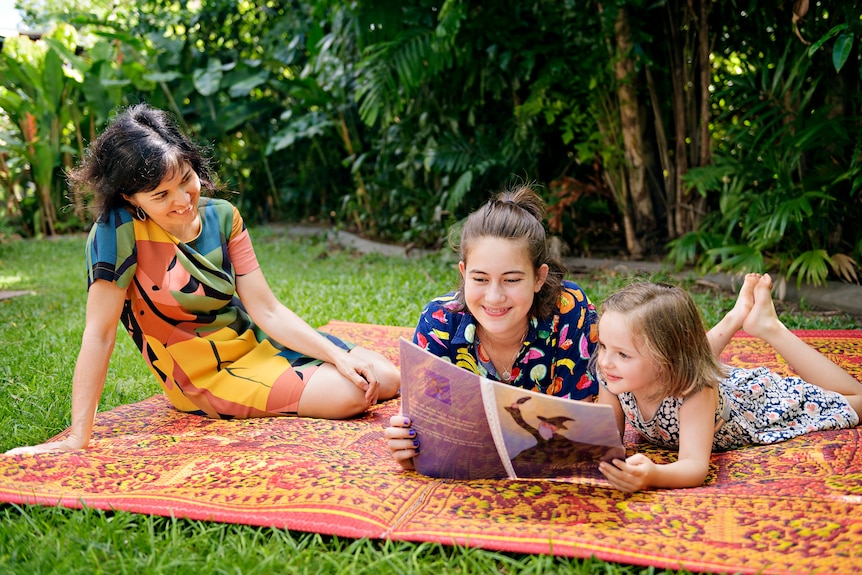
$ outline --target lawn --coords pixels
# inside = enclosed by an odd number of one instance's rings
[[[598,561],[500,553],[438,545],[347,539],[273,529],[162,518],[134,514],[8,505],[0,507],[0,572],[5,573],[331,573],[429,573],[519,573],[624,574],[656,571]],[[0,449],[40,442],[69,426],[71,378],[84,323],[86,291],[82,236],[51,240],[0,243],[0,290],[29,290],[32,294],[0,302],[0,418],[3,430]],[[314,326],[335,320],[411,326],[427,300],[454,288],[457,271],[454,258],[449,253],[412,258],[365,255],[345,251],[320,236],[293,238],[261,227],[252,231],[260,262],[275,293]],[[147,398],[160,390],[125,331],[120,330],[100,407],[102,411]],[[858,317],[780,306],[782,319],[795,329],[860,329]],[[710,325],[733,304],[733,294],[711,291],[686,280]],[[610,274],[575,278],[597,302],[631,278]],[[651,279],[679,281],[662,274]]]

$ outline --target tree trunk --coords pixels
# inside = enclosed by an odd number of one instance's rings
[[[705,166],[711,164],[713,159],[711,138],[709,129],[710,111],[710,87],[712,72],[712,64],[710,58],[712,47],[709,33],[708,18],[711,0],[696,0],[698,11],[696,24],[697,44],[697,58],[694,65],[698,67],[698,89],[693,91],[693,97],[699,98],[698,139],[699,152],[698,157],[698,166]],[[691,208],[688,213],[689,217],[688,226],[683,233],[697,229],[704,214],[705,208],[705,197],[688,195]]]
[[[686,143],[688,131],[688,117],[686,111],[686,100],[685,93],[689,78],[688,74],[687,35],[680,33],[682,27],[675,17],[678,12],[675,6],[668,4],[669,57],[671,73],[671,106],[672,110],[675,171],[672,190],[668,190],[668,195],[673,198],[672,207],[674,225],[668,232],[669,239],[683,235],[688,228],[685,187],[682,178],[688,170],[688,151]]]
[[[614,27],[616,47],[616,56],[614,65],[622,135],[625,148],[627,188],[634,224],[635,232],[640,241],[629,249],[637,250],[630,256],[639,257],[643,255],[644,237],[655,230],[655,217],[650,193],[646,183],[646,172],[643,156],[643,144],[639,108],[636,85],[637,78],[632,54],[633,44],[626,9],[620,9],[617,13]]]
[[[675,229],[674,216],[675,212],[674,193],[677,171],[670,156],[669,146],[665,124],[665,119],[659,99],[655,82],[649,64],[645,62],[644,67],[651,107],[653,111],[656,146],[659,158],[666,210],[665,215],[668,234],[672,236]]]
[[[39,209],[41,220],[41,231],[47,236],[51,237],[55,235],[56,212],[54,206],[51,195],[51,185],[50,184],[38,184],[38,190],[40,198],[40,204]]]
[[[710,86],[712,70],[710,55],[712,49],[708,23],[711,0],[685,0],[667,3],[666,31],[670,73],[671,115],[673,125],[673,168],[667,177],[668,187],[665,192],[670,212],[668,235],[670,240],[697,229],[705,211],[705,198],[690,194],[683,179],[690,168],[707,165],[712,162],[712,144],[709,130],[710,108]]]

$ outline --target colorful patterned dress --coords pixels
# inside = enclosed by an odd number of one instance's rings
[[[127,291],[121,320],[170,400],[178,410],[219,418],[238,418],[295,414],[305,381],[322,362],[298,354],[270,339],[253,323],[236,294],[236,278],[259,268],[249,235],[238,210],[226,201],[202,197],[199,202],[201,231],[196,239],[186,243],[180,241],[150,220],[136,221],[126,209],[114,210],[92,228],[87,241],[88,286],[98,279],[113,282]],[[353,347],[331,336],[326,336],[345,350]]]
[[[857,414],[841,394],[823,389],[796,377],[783,377],[762,367],[753,369],[731,368],[728,375],[719,385],[719,401],[715,418],[716,428],[713,445],[713,451],[725,451],[755,444],[772,444],[815,431],[849,428],[860,423]],[[634,396],[631,392],[624,392],[617,395],[625,415],[633,428],[649,442],[672,449],[679,448],[679,409],[685,400],[677,397],[666,397],[649,421],[643,419]]]
[[[595,308],[581,288],[572,282],[564,281],[559,302],[553,314],[549,318],[539,319],[534,317],[530,319],[528,332],[511,373],[511,385],[542,393],[579,400],[591,398],[597,394],[598,386],[594,375],[588,367],[589,359],[596,346],[598,317]],[[500,380],[491,360],[483,351],[476,338],[476,320],[469,311],[457,311],[456,293],[452,292],[431,301],[422,312],[413,337],[413,342],[433,354],[489,379]]]

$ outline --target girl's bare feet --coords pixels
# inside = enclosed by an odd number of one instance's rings
[[[736,332],[743,328],[744,323],[755,303],[754,290],[761,278],[760,274],[750,273],[745,276],[744,280],[734,307],[714,326],[708,331],[707,336],[711,350],[716,357],[720,357],[723,351]]]
[[[745,276],[743,284],[740,290],[734,307],[730,310],[726,316],[729,319],[740,329],[753,306],[755,302],[754,293],[755,288],[762,276],[757,273],[750,273]]]
[[[768,274],[764,274],[754,287],[754,304],[744,321],[743,328],[746,332],[765,341],[789,363],[798,376],[807,382],[825,389],[842,394],[848,401],[857,414],[862,416],[862,384],[841,367],[802,340],[782,323],[778,317],[771,297],[772,279]]]
[[[749,334],[769,342],[769,336],[774,334],[776,330],[785,329],[778,317],[774,305],[771,294],[773,283],[770,274],[765,274],[760,277],[753,287],[753,304],[743,323],[743,329]]]

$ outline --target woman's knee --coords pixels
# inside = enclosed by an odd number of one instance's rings
[[[379,400],[387,400],[397,396],[400,390],[401,382],[401,374],[399,369],[393,364],[386,359],[384,364],[376,369],[380,385]]]
[[[368,406],[365,400],[365,392],[344,377],[332,366],[327,364],[320,367],[305,385],[299,401],[297,412],[298,416],[328,419],[343,419],[353,417],[366,411]]]
[[[380,385],[379,392],[379,400],[387,400],[396,396],[399,392],[401,384],[401,376],[400,369],[384,356],[377,352],[365,348],[357,347],[350,352],[355,353],[367,361],[372,364],[375,375]]]

